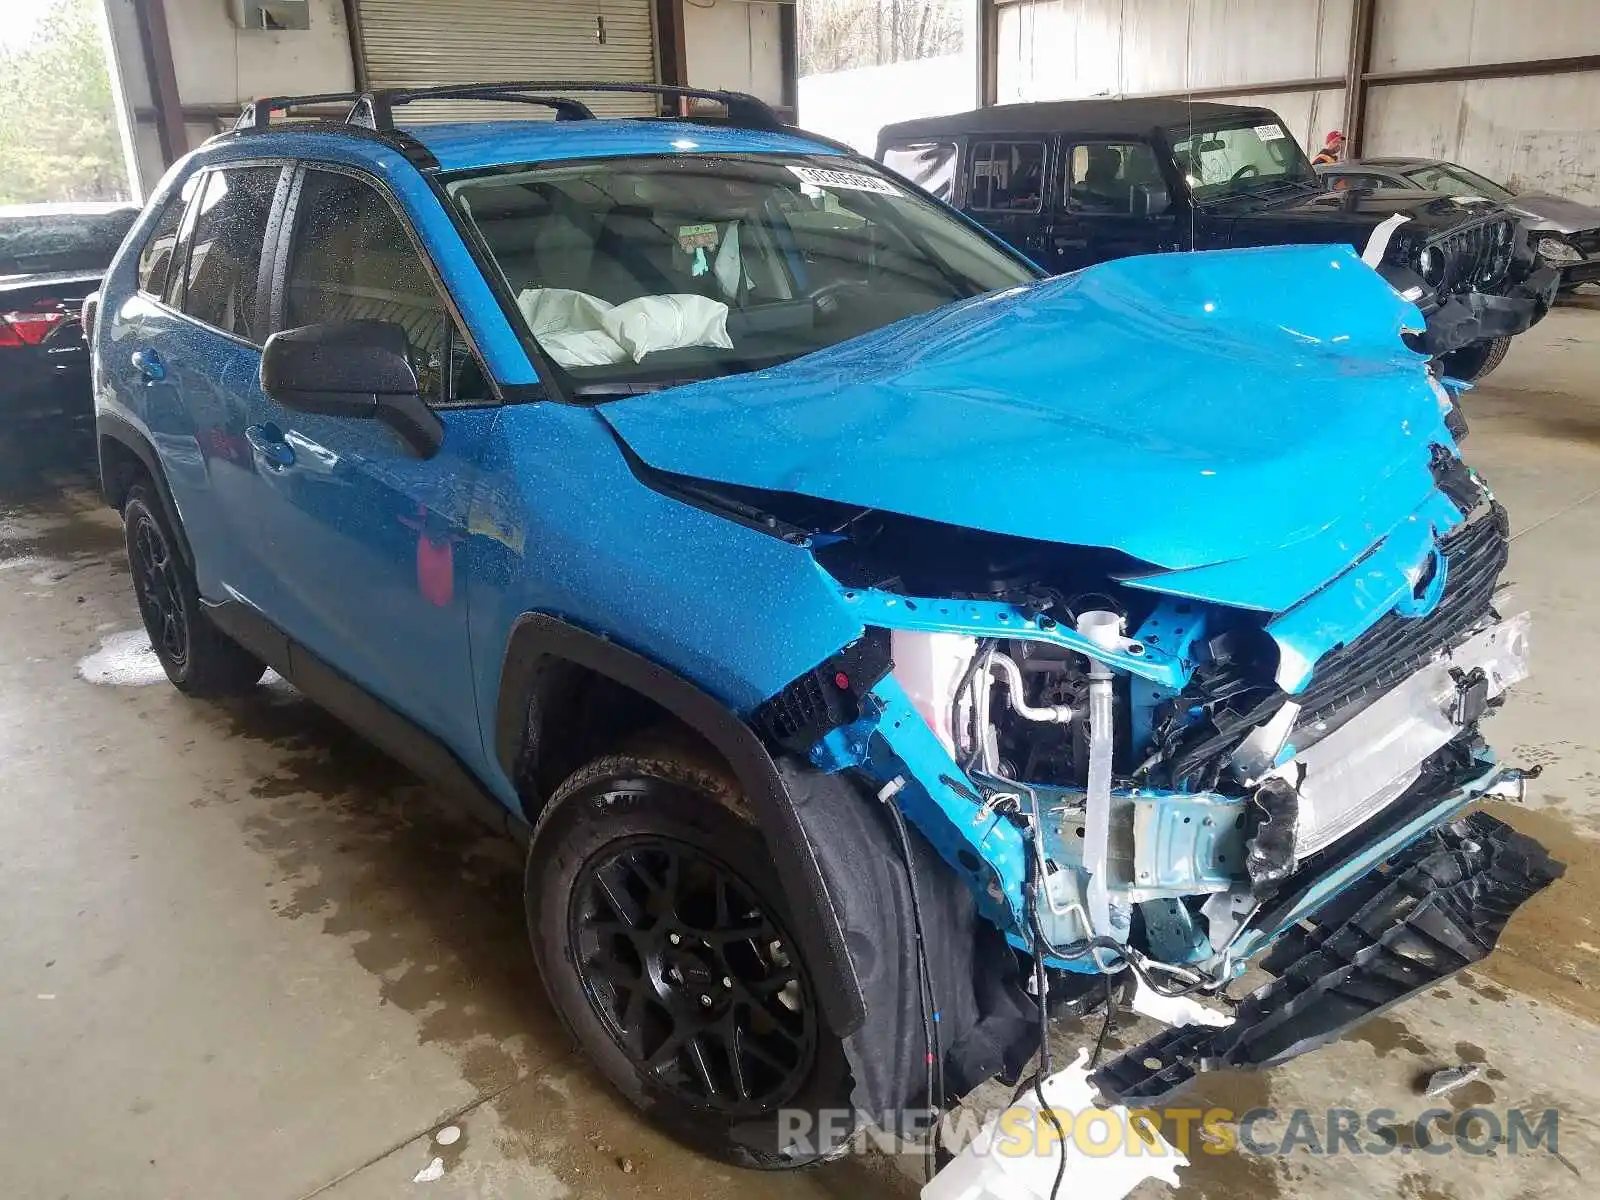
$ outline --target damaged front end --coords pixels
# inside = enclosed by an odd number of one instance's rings
[[[1512,909],[1560,873],[1537,846],[1464,809],[1479,797],[1520,794],[1523,774],[1496,761],[1479,728],[1528,670],[1528,621],[1497,588],[1509,547],[1505,512],[1457,454],[1449,395],[1400,339],[1419,314],[1345,250],[1279,248],[1124,260],[944,309],[777,368],[608,404],[604,416],[648,486],[788,545],[824,585],[831,623],[860,633],[785,686],[767,686],[747,717],[790,770],[800,820],[840,917],[869,1016],[846,1041],[862,1107],[875,1113],[943,1105],[994,1072],[1013,1077],[1038,1047],[1037,1003],[1091,1001],[1132,976],[1143,996],[1219,996],[1254,960],[1276,974],[1225,1029],[1185,1030],[1102,1068],[1096,1079],[1106,1097],[1156,1100],[1212,1066],[1264,1066],[1305,1050],[1488,952]],[[930,1005],[944,1083],[922,1082]],[[935,1001],[924,1003],[916,950],[925,945]],[[910,831],[903,845],[877,818],[887,812]],[[1022,982],[1042,961],[1048,996]]]
[[[1029,576],[1025,557],[951,595],[908,594],[903,575],[839,587],[867,634],[766,702],[754,716],[769,740],[827,772],[851,775],[900,809],[1018,954],[1043,956],[1056,997],[1089,994],[1095,977],[1137,975],[1140,987],[1166,996],[1220,994],[1254,959],[1277,978],[1242,1001],[1231,1026],[1177,1028],[1100,1069],[1094,1081],[1108,1099],[1151,1104],[1181,1088],[1201,1069],[1268,1066],[1307,1050],[1489,953],[1512,910],[1561,873],[1540,848],[1481,813],[1460,820],[1463,808],[1484,796],[1520,797],[1523,772],[1498,764],[1479,727],[1528,671],[1529,620],[1495,593],[1509,543],[1504,512],[1470,474],[1468,489],[1436,493],[1421,539],[1408,521],[1307,599],[1275,615],[1154,592],[1163,576],[1107,578],[1095,592],[1072,570]],[[864,530],[848,526],[816,557],[845,580],[858,570]],[[909,546],[928,534],[913,521],[877,517],[873,536]],[[1035,1043],[987,1048],[987,1068],[1019,1065]],[[955,1079],[974,1084],[972,1064],[956,1062]],[[1027,1040],[1031,1026],[1013,1020],[1010,1034]]]

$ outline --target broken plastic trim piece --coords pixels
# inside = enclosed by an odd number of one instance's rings
[[[1563,874],[1564,865],[1550,858],[1540,844],[1479,811],[1437,830],[1393,859],[1389,873],[1375,872],[1312,916],[1310,930],[1298,926],[1285,933],[1261,965],[1279,977],[1242,1000],[1233,1025],[1221,1030],[1192,1026],[1168,1030],[1101,1068],[1090,1078],[1109,1101],[1156,1105],[1186,1087],[1200,1071],[1267,1068],[1325,1044],[1352,1027],[1485,957],[1494,947],[1507,920],[1519,906]]]

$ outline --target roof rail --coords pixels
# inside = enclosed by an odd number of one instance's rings
[[[293,96],[260,97],[245,103],[235,125],[235,131],[268,128],[273,112],[287,112],[293,108],[340,103],[353,104],[361,98],[361,93],[325,93]]]
[[[567,91],[656,95],[665,99],[704,99],[726,106],[728,124],[773,132],[788,128],[769,104],[748,93],[667,85],[605,81],[540,81],[534,80],[436,85],[423,87],[376,89],[361,93],[344,93],[260,98],[245,104],[235,127],[238,131],[268,128],[273,113],[316,104],[349,103],[351,107],[344,123],[384,133],[395,130],[394,109],[412,101],[432,99],[499,101],[539,105],[555,109],[557,120],[588,120],[597,118],[587,105],[563,95],[548,95]]]

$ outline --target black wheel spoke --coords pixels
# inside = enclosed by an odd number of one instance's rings
[[[648,915],[643,906],[639,904],[628,890],[626,868],[620,859],[614,861],[603,870],[595,873],[596,888],[609,908],[631,932],[643,928],[648,922]]]
[[[750,1086],[742,1059],[742,1043],[744,1039],[742,1032],[736,1023],[730,1022],[727,1034],[722,1043],[728,1064],[729,1076],[735,1095],[741,1102],[748,1101],[751,1097]]]
[[[692,1036],[686,1040],[684,1048],[688,1059],[694,1070],[695,1074],[700,1080],[708,1097],[717,1097],[722,1090],[715,1079],[705,1045],[705,1039],[700,1036]]]
[[[816,1049],[817,1018],[803,973],[787,956],[788,940],[756,890],[701,847],[669,837],[627,838],[584,864],[575,883],[568,913],[576,967],[596,1011],[617,1044],[643,1072],[687,1104],[747,1115],[768,1111],[792,1098],[809,1073]]]

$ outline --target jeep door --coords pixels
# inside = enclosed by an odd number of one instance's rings
[[[1045,209],[1045,197],[1054,190],[1050,183],[1054,173],[1053,138],[1035,135],[1010,138],[973,139],[967,145],[964,210],[975,220],[1044,267],[1049,267],[1046,228],[1049,219]]]
[[[1155,152],[1146,142],[1126,139],[1073,137],[1062,140],[1062,186],[1056,200],[1055,216],[1048,232],[1046,255],[1052,270],[1062,272],[1121,257],[1181,249],[1180,238],[1173,200]]]
[[[382,321],[402,326],[422,392],[444,425],[443,443],[431,456],[421,457],[390,427],[374,419],[295,411],[263,396],[249,431],[253,443],[263,447],[269,487],[259,512],[260,534],[278,582],[263,608],[290,638],[391,708],[433,733],[471,763],[481,749],[468,646],[465,575],[468,522],[480,451],[498,409],[403,209],[376,180],[343,167],[308,164],[296,172],[273,265],[274,329],[350,321]]]
[[[106,382],[131,419],[148,431],[195,556],[196,576],[202,596],[214,600],[240,595],[253,603],[266,590],[271,575],[262,561],[254,514],[262,496],[255,460],[245,435],[251,410],[265,400],[259,389],[260,346],[265,342],[264,253],[280,193],[287,185],[287,168],[279,162],[220,166],[194,174],[160,214],[140,252],[137,292],[101,317],[109,334],[101,346]]]

